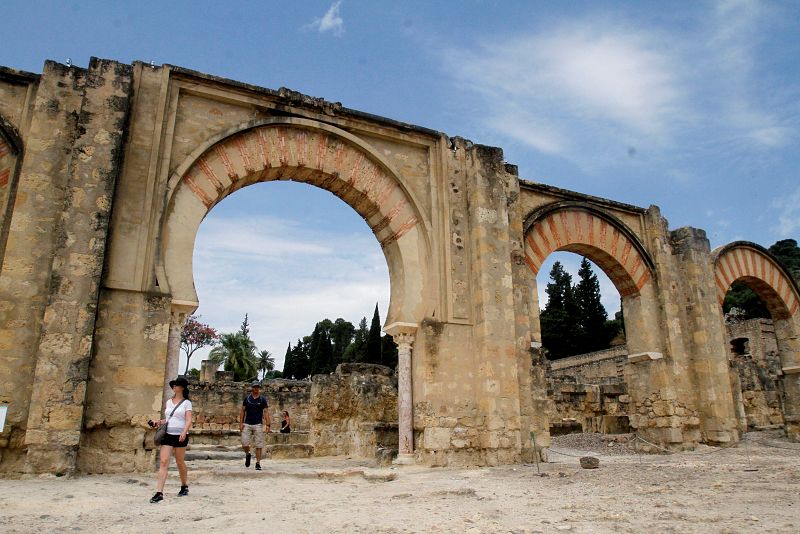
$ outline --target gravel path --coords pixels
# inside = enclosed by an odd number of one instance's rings
[[[163,503],[149,504],[155,477],[141,474],[0,480],[0,533],[66,532],[104,532],[125,533],[180,532],[381,533],[444,532],[469,533],[688,533],[800,533],[800,446],[770,435],[750,435],[745,445],[727,448],[700,447],[698,451],[658,455],[600,455],[599,469],[581,470],[577,458],[552,455],[553,461],[539,466],[545,476],[538,476],[534,466],[515,465],[481,469],[401,468],[373,472],[343,458],[263,461],[264,471],[246,470],[240,462],[228,463],[224,470],[194,462],[190,469],[190,496],[179,499],[176,474],[170,474]],[[603,448],[600,436],[567,436],[554,439],[554,445],[587,448]]]

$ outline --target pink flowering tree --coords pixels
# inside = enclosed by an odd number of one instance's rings
[[[186,320],[181,333],[181,349],[186,353],[187,361],[185,375],[189,373],[189,363],[192,356],[197,350],[203,347],[214,345],[219,336],[216,330],[208,325],[200,322],[200,316],[189,315]]]

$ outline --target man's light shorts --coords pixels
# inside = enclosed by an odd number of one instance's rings
[[[257,449],[263,449],[265,445],[265,436],[263,426],[262,424],[252,425],[245,424],[241,433],[241,442],[243,446],[253,446]]]

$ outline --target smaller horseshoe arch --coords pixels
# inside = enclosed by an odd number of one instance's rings
[[[733,282],[742,282],[756,292],[765,304],[775,320],[788,319],[796,314],[800,305],[800,296],[797,286],[785,269],[766,249],[754,243],[742,241],[737,241],[715,250],[712,254],[714,260],[715,276],[718,299],[721,305]]]
[[[721,307],[726,294],[734,282],[742,282],[753,290],[765,304],[772,317],[781,365],[782,376],[781,385],[783,396],[782,410],[788,436],[795,441],[800,441],[800,291],[789,273],[769,251],[754,243],[742,241],[738,241],[716,249],[712,252],[717,290],[717,296]]]
[[[200,147],[177,168],[170,178],[162,225],[156,276],[161,290],[171,294],[174,304],[191,307],[199,304],[193,282],[192,261],[195,238],[201,222],[212,208],[226,196],[253,183],[277,180],[290,180],[307,183],[330,191],[356,210],[365,220],[380,243],[387,261],[390,278],[390,303],[386,322],[417,322],[428,310],[427,294],[430,277],[427,223],[418,208],[418,203],[385,161],[364,142],[346,132],[325,124],[303,119],[281,118],[248,123],[213,138]]]
[[[658,324],[659,314],[654,275],[655,270],[653,261],[633,232],[614,216],[582,202],[564,201],[544,206],[530,213],[525,221],[525,259],[535,278],[547,256],[556,251],[568,251],[584,256],[596,263],[609,277],[620,294],[625,312],[628,351],[632,358],[661,358],[664,352],[662,338],[647,325]],[[531,324],[533,337],[541,343],[541,328],[538,309],[534,309]]]
[[[609,276],[622,297],[637,295],[652,277],[654,265],[644,248],[632,232],[620,221],[609,214],[577,202],[561,202],[535,210],[525,220],[525,259],[535,276],[547,256],[553,252],[560,251],[574,252],[592,260]]]

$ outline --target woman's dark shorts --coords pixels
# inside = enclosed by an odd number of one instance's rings
[[[188,445],[189,439],[188,434],[184,441],[179,441],[180,436],[167,433],[162,440],[162,445],[172,446],[170,447],[184,448]]]

